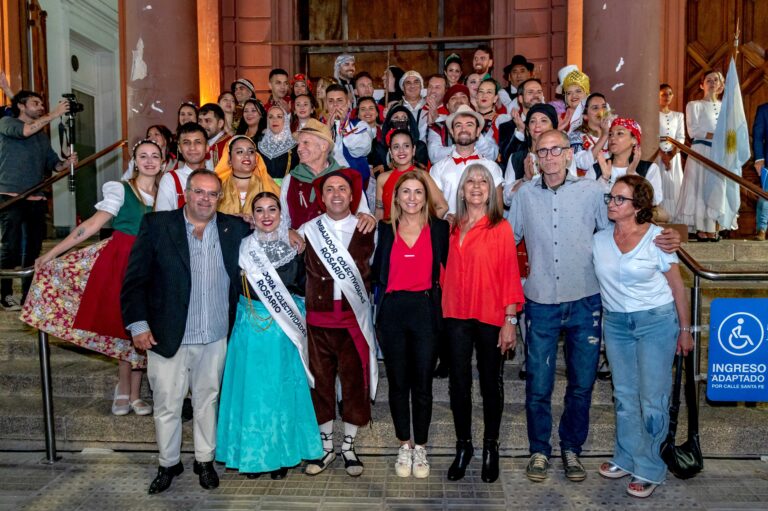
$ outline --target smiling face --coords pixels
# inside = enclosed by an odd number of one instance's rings
[[[320,162],[327,159],[330,144],[326,141],[316,136],[306,133],[298,133],[298,140],[297,151],[301,162],[308,165],[316,162]]]
[[[481,131],[481,126],[478,126],[477,119],[471,115],[459,114],[454,120],[452,126],[453,137],[457,146],[468,146],[474,144],[479,136]]]
[[[403,88],[406,99],[413,102],[420,98],[421,90],[421,80],[414,76],[409,76],[404,80],[403,84]]]
[[[462,75],[462,70],[460,64],[457,62],[451,62],[445,69],[445,73],[448,83],[448,87],[452,86],[458,83]]]
[[[446,81],[444,77],[438,76],[434,76],[430,78],[427,87],[427,96],[435,99],[438,103],[442,102],[444,96],[447,89],[446,85]]]
[[[283,98],[288,94],[289,86],[289,79],[287,75],[281,74],[277,74],[269,79],[270,88],[272,92],[272,96],[277,99]]]
[[[139,175],[154,177],[159,173],[162,167],[162,158],[161,151],[153,144],[149,143],[145,143],[138,146],[134,153],[134,158]]]
[[[270,131],[275,134],[279,134],[283,131],[285,124],[285,114],[281,107],[273,107],[268,111],[267,120],[267,124]]]
[[[307,83],[303,81],[298,81],[294,83],[293,88],[293,92],[296,96],[309,93],[308,92],[308,90]]]
[[[522,102],[524,109],[528,109],[534,105],[543,102],[543,88],[540,83],[533,81],[529,81],[524,85],[522,95]]]
[[[178,144],[179,149],[181,152],[185,162],[189,165],[198,165],[202,163],[205,157],[207,149],[207,140],[198,130],[190,133],[184,133],[180,136]]]
[[[299,120],[304,120],[309,119],[312,115],[314,111],[311,100],[308,96],[300,96],[295,99],[294,104],[294,112]]]
[[[252,97],[252,93],[250,89],[243,84],[237,83],[234,89],[234,95],[238,103],[242,105],[246,100]]]
[[[340,67],[339,76],[347,80],[351,80],[354,76],[356,71],[355,64],[355,60],[351,60],[342,64]]]
[[[467,78],[466,85],[470,92],[471,98],[476,98],[478,88],[482,79],[482,75],[476,73],[472,73]]]
[[[417,215],[422,213],[426,207],[426,191],[423,184],[418,179],[406,179],[400,186],[396,192],[395,199],[399,205],[403,213],[413,215]]]
[[[378,116],[378,107],[374,101],[366,100],[358,104],[358,118],[362,120],[368,124],[374,126],[377,120]]]
[[[207,173],[198,174],[188,181],[185,196],[186,202],[185,211],[192,221],[207,222],[214,216],[221,193],[221,185],[214,173]]]
[[[254,222],[258,230],[265,233],[269,233],[273,232],[279,227],[281,219],[280,206],[273,197],[263,197],[254,202],[252,211]]]
[[[470,101],[466,94],[460,92],[452,95],[449,100],[445,107],[452,113],[456,111],[460,105],[470,105]]]
[[[153,141],[159,145],[164,151],[167,146],[167,142],[164,136],[157,128],[153,127],[148,130],[146,134],[147,138]]]
[[[398,134],[393,136],[390,142],[390,155],[394,164],[399,168],[404,168],[412,164],[415,153],[415,148],[409,136],[402,134]]]
[[[474,71],[480,75],[485,75],[493,64],[493,62],[490,57],[490,54],[482,50],[479,49],[475,51],[473,58],[473,67]]]
[[[489,203],[491,184],[487,179],[484,172],[477,170],[472,170],[467,177],[462,188],[462,194],[468,206],[483,206],[487,207]]]
[[[527,121],[528,129],[533,141],[537,141],[541,134],[554,128],[554,127],[549,117],[543,113],[539,112],[535,112]]]
[[[252,141],[248,139],[239,139],[232,143],[230,150],[230,164],[234,174],[240,177],[246,177],[252,174],[256,166],[258,157],[256,148]]]
[[[197,122],[197,112],[192,106],[185,105],[180,108],[178,115],[178,120],[179,126],[189,122]]]
[[[608,109],[608,105],[605,99],[599,96],[593,96],[586,105],[585,118],[589,127],[595,130],[599,128],[600,124]]]
[[[322,190],[322,200],[325,206],[328,216],[335,220],[340,220],[349,216],[352,197],[352,190],[348,181],[341,177],[333,176],[325,180]]]
[[[564,94],[566,103],[570,108],[576,108],[580,102],[586,98],[586,94],[583,88],[579,85],[574,84],[568,86],[565,90]]]
[[[243,119],[246,123],[248,127],[257,127],[262,117],[260,110],[252,103],[247,103],[243,109]]]

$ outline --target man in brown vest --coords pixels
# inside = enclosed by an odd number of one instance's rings
[[[324,175],[315,181],[316,193],[321,197],[324,214],[304,224],[298,231],[307,241],[305,261],[307,270],[306,299],[310,370],[315,377],[315,387],[311,392],[325,453],[321,459],[310,461],[306,468],[307,475],[316,475],[326,469],[336,458],[333,442],[333,422],[336,417],[336,378],[339,377],[343,402],[344,439],[341,450],[347,473],[355,478],[363,473],[363,466],[354,450],[354,442],[358,427],[367,424],[371,419],[370,400],[375,394],[377,379],[377,364],[368,297],[370,274],[369,261],[374,250],[374,231],[364,233],[357,229],[358,219],[354,216],[362,196],[362,181],[359,174],[352,169],[340,169]]]

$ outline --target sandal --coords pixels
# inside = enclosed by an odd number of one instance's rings
[[[305,474],[310,476],[314,476],[319,474],[325,470],[335,461],[336,457],[336,453],[332,450],[330,451],[324,451],[325,453],[323,457],[319,459],[311,460],[307,461],[305,470]]]
[[[128,414],[131,409],[131,405],[129,401],[130,397],[129,395],[122,395],[118,394],[119,384],[117,384],[115,388],[113,398],[113,402],[111,408],[111,414],[118,416],[123,416]],[[120,401],[126,401],[126,405],[118,405],[117,402]]]
[[[618,466],[612,462],[608,461],[609,462],[602,463],[599,468],[599,473],[602,477],[610,479],[619,479],[624,477],[630,475],[630,473],[622,469]]]
[[[350,449],[342,449],[341,454],[345,464],[345,469],[348,475],[352,477],[358,477],[363,474],[364,466],[362,462],[361,462],[356,453],[354,447],[354,438],[350,435],[345,435],[344,443],[350,445]]]
[[[627,488],[626,492],[630,495],[639,498],[645,498],[650,497],[658,485],[658,484],[653,483],[646,481],[633,477],[630,482]]]

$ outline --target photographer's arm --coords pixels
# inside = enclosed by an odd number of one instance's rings
[[[38,132],[54,120],[60,117],[69,111],[69,102],[65,100],[61,100],[52,112],[41,117],[30,123],[25,123],[23,129],[23,137],[29,137]]]

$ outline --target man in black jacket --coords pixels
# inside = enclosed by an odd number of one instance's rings
[[[221,378],[226,354],[227,338],[232,327],[236,310],[237,292],[234,285],[239,277],[238,260],[240,242],[251,230],[242,219],[215,212],[221,193],[221,182],[215,174],[203,169],[190,173],[185,190],[186,206],[174,211],[151,213],[144,217],[131,254],[121,293],[123,319],[131,333],[135,347],[148,352],[148,376],[154,395],[154,414],[160,466],[156,477],[149,487],[149,494],[159,493],[170,487],[172,480],[184,471],[180,459],[182,402],[190,388],[193,396],[195,461],[193,468],[203,488],[212,489],[220,484],[213,465],[216,443],[216,417]]]

